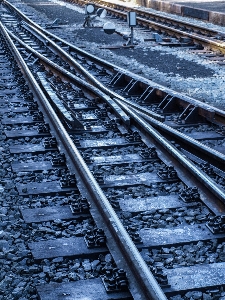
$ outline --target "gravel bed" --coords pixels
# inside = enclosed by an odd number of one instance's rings
[[[204,144],[210,147],[221,146],[225,147],[225,139],[220,139],[222,140],[204,140]]]
[[[7,139],[4,134],[4,130],[8,130],[12,131],[19,130],[37,129],[38,124],[32,125],[1,125],[0,144],[0,252],[0,265],[1,269],[0,280],[0,300],[39,300],[36,290],[36,286],[53,282],[67,282],[99,277],[101,275],[105,274],[106,270],[115,268],[116,266],[110,254],[105,255],[101,255],[92,259],[78,259],[57,257],[53,259],[47,259],[36,261],[32,258],[32,254],[28,246],[28,242],[36,242],[50,239],[74,237],[83,237],[88,231],[96,227],[93,219],[89,216],[81,218],[75,220],[65,221],[57,219],[51,222],[35,223],[28,224],[24,222],[21,213],[21,208],[36,208],[50,206],[57,206],[73,204],[81,198],[79,192],[68,192],[66,196],[62,197],[57,194],[49,196],[32,195],[20,196],[16,188],[16,183],[43,182],[55,180],[59,180],[63,175],[69,173],[66,168],[61,170],[57,169],[40,172],[19,172],[16,174],[12,172],[11,163],[27,161],[37,163],[51,160],[58,151],[53,154],[49,152],[42,154],[34,154],[24,153],[12,155],[9,149],[10,146],[26,144],[42,145],[43,139],[30,137],[15,139]],[[8,68],[12,73],[12,77],[21,76],[15,68]],[[13,113],[2,114],[1,118],[7,116],[11,118],[17,116]],[[13,100],[11,95],[5,95],[3,100]],[[20,106],[20,104],[6,106],[7,101],[3,107],[7,108]],[[26,91],[21,90],[19,97],[24,98]],[[19,115],[27,117],[27,113]]]
[[[119,216],[125,226],[134,227],[138,230],[145,228],[171,228],[180,225],[185,225],[204,224],[208,218],[212,215],[206,207],[201,205],[202,204],[198,204],[192,207],[183,207],[175,209],[152,209],[152,210],[140,213],[133,213],[123,212],[119,214]]]
[[[164,163],[160,162],[153,162],[149,164],[149,162],[141,162],[139,163],[132,163],[113,166],[111,165],[97,166],[93,166],[92,171],[94,175],[102,175],[106,176],[111,175],[129,175],[141,173],[146,172],[150,173],[152,172],[156,172],[161,168],[165,168],[166,166]]]
[[[148,187],[144,185],[133,186],[129,186],[122,188],[116,187],[118,188],[111,188],[105,189],[105,192],[108,197],[108,198],[121,199],[125,199],[134,198],[139,199],[147,197],[156,196],[163,196],[171,194],[175,194],[177,193],[184,188],[183,184],[181,182],[177,183],[157,183],[149,184],[149,187]]]
[[[190,127],[192,126],[188,127],[182,126],[177,129],[179,131],[183,133],[187,133],[200,132],[215,132],[215,130],[219,128],[215,125],[208,125],[202,124],[204,125],[198,125],[195,127]]]
[[[169,247],[163,247],[160,249],[155,248],[151,249],[146,249],[141,252],[144,259],[149,266],[162,267],[169,269],[195,265],[198,264],[207,264],[225,262],[225,244],[224,240],[220,240],[214,239],[215,240],[201,241],[177,246]]]
[[[121,137],[121,133],[119,132],[107,132],[105,133],[94,134],[85,133],[81,135],[76,135],[76,139],[77,137],[80,141],[85,140],[89,140],[106,139],[119,138]],[[90,149],[86,150],[89,151],[89,150]],[[84,151],[85,153],[85,150]]]
[[[0,161],[2,167],[0,173],[0,193],[1,197],[0,204],[0,262],[1,266],[0,283],[0,299],[16,299],[21,300],[38,299],[35,289],[35,285],[53,282],[64,282],[97,277],[102,274],[108,268],[115,268],[114,263],[110,255],[102,256],[95,260],[81,259],[71,259],[57,258],[50,260],[43,260],[37,263],[32,258],[28,245],[30,241],[37,241],[61,237],[82,236],[95,226],[91,218],[85,220],[68,221],[56,220],[39,224],[26,224],[21,217],[19,206],[34,208],[56,205],[67,205],[74,201],[73,194],[62,197],[57,195],[49,197],[35,196],[20,197],[14,185],[18,182],[26,183],[34,181],[41,182],[48,180],[58,180],[66,171],[45,171],[41,173],[33,172],[22,172],[16,176],[11,171],[11,162],[27,160],[40,161],[44,159],[49,159],[51,155],[40,155],[35,157],[24,154],[12,156],[8,147],[12,145],[26,143],[39,144],[43,140],[36,138],[22,138],[16,141],[12,139],[6,142],[3,133],[0,137],[0,150],[1,154]],[[139,229],[150,226],[152,228],[175,226],[179,224],[199,224],[209,215],[209,211],[203,206],[199,204],[190,209],[160,210],[151,211],[146,213],[129,214],[121,214],[120,216],[126,226],[135,226]],[[148,196],[152,196],[177,194],[184,185],[180,182],[167,184],[152,184],[148,187],[141,185],[135,187],[115,188],[105,190],[113,199],[128,198],[132,197],[138,199]],[[37,5],[38,1],[33,2],[33,8],[37,9],[41,8],[41,13],[46,13],[46,18],[41,15],[40,21],[49,21],[57,16],[50,15],[50,8],[54,8],[54,13],[64,16],[61,21],[65,23],[69,20],[67,19],[68,8],[63,7],[59,10],[57,5]],[[120,53],[118,57],[109,50],[102,50],[95,48],[97,42],[88,42],[84,39],[83,43],[94,52],[99,53],[104,57],[110,56],[110,61],[114,60],[126,65],[128,61],[124,61],[124,53]],[[150,74],[160,82],[165,80],[167,69],[162,67],[162,71],[154,66],[150,67],[152,72]],[[1,130],[24,130],[37,129],[37,125],[9,125],[1,126]],[[77,18],[78,26],[74,21],[74,15],[80,15],[80,13],[73,13],[69,15],[74,26],[63,25],[61,32],[72,28],[71,32],[79,30],[81,19]],[[140,58],[130,59],[129,63],[137,63],[137,73],[141,74],[150,71],[140,63],[142,53],[140,49]],[[196,74],[200,77],[208,66],[195,61]],[[201,299],[198,291],[187,293],[183,299]],[[112,134],[98,134],[99,138],[121,137],[117,132]],[[171,53],[165,53],[177,63],[177,58],[171,48]],[[80,139],[97,139],[89,134],[85,134]],[[212,80],[206,73],[200,80]],[[210,68],[211,76],[216,71]],[[219,290],[221,297],[223,297],[223,291]],[[204,293],[211,296],[212,292]],[[102,39],[100,33],[97,39]],[[148,49],[148,53],[155,52]],[[174,296],[171,300],[178,300]],[[109,44],[109,39],[104,42]],[[184,252],[184,248],[178,249]],[[164,61],[159,61],[163,65]],[[48,9],[49,16],[46,12]],[[176,297],[184,297],[177,295]]]
[[[167,298],[170,300],[188,300],[188,299],[192,300],[196,299],[196,300],[200,299],[199,300],[203,299],[204,300],[225,300],[225,294],[224,287],[218,286],[218,287],[211,289],[209,289],[203,292],[201,291],[190,291],[182,295],[178,295],[170,297]]]
[[[85,218],[85,220],[80,220],[76,219],[76,220],[69,221],[65,221],[58,219],[50,222],[36,223],[31,224],[29,228],[29,232],[25,232],[29,237],[29,241],[36,241],[34,242],[52,239],[62,238],[77,237],[82,237],[86,234],[88,230],[93,230],[95,227],[95,225],[92,219],[93,218]]]
[[[53,153],[54,152],[45,152],[44,154],[40,154],[24,153],[16,154],[12,155],[13,162],[18,162],[18,163],[22,162],[33,163],[35,164],[35,162],[51,161],[55,156]]]
[[[43,142],[43,138],[29,137],[21,137],[21,138],[14,140],[16,139],[7,139],[7,144],[12,145],[10,144],[25,145],[32,144],[37,145],[41,145]],[[31,154],[26,154],[29,155]],[[3,129],[3,126],[2,127]]]
[[[69,205],[73,204],[81,199],[81,197],[79,193],[74,195],[75,194],[69,195],[69,192],[68,195],[64,196],[57,195],[45,196],[30,195],[26,197],[22,198],[22,196],[19,200],[18,205],[23,208],[41,208],[53,206],[60,206]]]
[[[44,123],[38,124],[38,123],[36,124],[23,124],[19,125],[21,124],[6,125],[4,126],[4,130],[9,131],[15,131],[19,130],[23,131],[30,130],[37,130],[38,126],[43,124]]]
[[[18,172],[17,175],[16,182],[19,183],[24,184],[33,182],[37,182],[41,183],[42,182],[55,181],[59,181],[62,177],[64,175],[70,174],[68,170],[66,169],[54,169],[52,170],[45,170],[41,172]]]
[[[145,149],[147,150],[149,148],[146,146],[142,146],[136,145],[134,146],[130,146],[118,148],[106,149],[92,148],[91,150],[92,156],[114,156],[132,154],[139,153]],[[91,167],[92,166],[89,166],[89,170]]]
[[[30,172],[25,176],[14,175],[11,171],[11,162],[14,160],[5,145],[5,141],[0,141],[0,162],[1,166],[0,181],[0,261],[1,268],[0,281],[0,299],[37,300],[38,298],[35,287],[40,284],[46,284],[52,282],[67,282],[99,277],[100,275],[105,274],[106,269],[111,269],[116,267],[110,254],[102,255],[95,259],[78,259],[57,257],[53,259],[45,259],[37,262],[33,260],[28,245],[29,242],[66,237],[84,236],[87,231],[93,229],[95,225],[91,217],[82,220],[82,219],[68,221],[56,220],[49,222],[26,224],[22,218],[19,208],[33,208],[57,205],[66,205],[70,204],[80,197],[78,195],[73,194],[63,197],[58,195],[52,196],[27,196],[23,197],[19,196],[14,184],[21,178],[27,183],[30,179]],[[41,159],[42,155],[36,157]]]
[[[19,8],[23,9],[30,13],[36,14],[33,18],[37,18],[37,13],[39,23],[46,24],[56,18],[61,19],[63,23],[66,19],[69,25],[64,25],[59,29],[52,31],[55,33],[78,46],[86,47],[86,50],[97,56],[119,65],[156,82],[166,86],[207,103],[223,108],[224,104],[225,96],[223,92],[223,86],[225,79],[225,67],[217,65],[210,60],[204,59],[187,51],[183,48],[178,49],[159,46],[155,43],[143,42],[148,35],[141,30],[135,30],[135,38],[139,44],[133,50],[129,49],[110,50],[104,49],[99,49],[99,45],[120,45],[125,42],[119,37],[115,35],[107,36],[100,30],[96,28],[83,28],[82,25],[84,18],[83,9],[79,7],[75,7],[67,3],[55,0],[51,0],[52,5],[42,5],[50,2],[38,2],[41,0],[25,0],[22,2],[30,5],[26,8],[17,1],[16,4]],[[120,21],[113,20],[118,31],[128,34],[129,30],[125,24]],[[214,25],[191,19],[192,22],[213,28],[224,32],[224,28],[219,26]],[[172,15],[173,18],[179,19],[179,16]],[[59,10],[54,8],[58,3]],[[111,21],[111,19],[107,19],[102,22]],[[54,9],[54,17],[52,15],[52,9]],[[67,11],[73,9],[72,13]],[[189,22],[189,18],[184,19]]]

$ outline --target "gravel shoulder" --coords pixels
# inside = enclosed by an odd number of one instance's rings
[[[123,48],[117,49],[111,49],[111,46],[122,46],[126,41],[120,36],[116,34],[110,35],[106,35],[101,28],[83,28],[84,16],[84,9],[61,1],[55,0],[44,1],[38,0],[30,0],[16,1],[10,0],[26,13],[33,13],[33,20],[44,25],[52,22],[57,18],[59,19],[60,27],[51,31],[56,34],[74,44],[81,47],[95,55],[120,66],[160,84],[161,84],[192,97],[220,108],[224,108],[225,95],[223,89],[225,78],[225,67],[217,65],[211,61],[200,57],[191,53],[184,48],[174,48],[164,47],[152,42],[145,42],[145,39],[149,37],[149,33],[140,28],[135,28],[135,39],[139,44],[133,49],[127,49]],[[129,35],[129,28],[125,22],[120,21],[107,17],[103,20],[97,20],[95,26],[109,21],[116,23],[116,29],[126,35]]]

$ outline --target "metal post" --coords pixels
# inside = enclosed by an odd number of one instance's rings
[[[134,36],[133,26],[131,26],[131,33],[130,42],[131,46],[133,46]]]

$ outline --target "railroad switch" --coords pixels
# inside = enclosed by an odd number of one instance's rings
[[[105,271],[105,275],[101,276],[104,286],[107,292],[108,293],[118,291],[124,291],[128,290],[128,282],[127,278],[126,273],[123,269],[114,268],[109,268]]]
[[[186,188],[181,190],[179,195],[180,199],[181,199],[185,202],[198,202],[202,199],[200,199],[200,195],[198,191],[197,187],[188,187]]]
[[[225,215],[223,215],[219,216],[209,217],[209,220],[206,224],[206,225],[210,230],[212,233],[216,234],[221,233],[225,233]]]
[[[86,235],[85,234],[84,239],[86,243],[88,248],[100,247],[104,247],[106,244],[106,237],[104,232],[103,229],[99,228],[98,228],[91,230],[87,230]]]

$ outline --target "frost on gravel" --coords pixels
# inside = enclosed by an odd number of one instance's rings
[[[200,57],[194,54],[189,53],[181,49],[158,46],[154,46],[154,50],[159,50],[165,53],[171,54],[187,61],[195,62],[214,71],[216,73],[211,77],[202,78],[194,77],[185,78],[173,73],[162,73],[157,69],[149,67],[138,62],[134,59],[127,59],[123,56],[118,56],[109,50],[99,49],[99,44],[87,42],[83,42],[87,50],[99,57],[106,59],[112,63],[117,64],[121,67],[126,68],[135,73],[158,83],[167,85],[169,88],[174,89],[191,97],[196,98],[207,103],[221,107],[225,107],[225,95],[224,91],[225,75],[225,66],[219,66],[209,60]],[[163,12],[157,12],[157,13],[179,20],[189,22],[223,32],[225,32],[225,27],[215,25],[194,19],[186,18],[177,15],[173,15]],[[152,46],[145,43],[146,33],[134,30],[134,38],[140,43],[135,47],[147,48]],[[124,34],[129,33],[129,28],[120,23],[116,25],[116,29]],[[51,1],[68,7],[83,12],[83,10],[78,7],[56,0],[49,0]],[[126,2],[126,5],[135,7],[135,1]],[[156,12],[156,11],[150,8],[140,7],[147,11]],[[122,1],[113,1],[120,3],[125,3]],[[116,20],[114,20],[115,24]]]
[[[210,104],[224,108],[225,106],[225,95],[224,91],[225,75],[225,66],[220,66],[209,60],[187,51],[183,48],[175,48],[163,47],[153,43],[147,43],[143,40],[148,37],[149,34],[135,28],[134,33],[134,38],[138,43],[136,49],[140,48],[145,51],[151,50],[152,51],[156,50],[161,51],[162,54],[170,54],[183,60],[187,61],[187,63],[192,62],[196,63],[215,72],[213,76],[209,77],[201,77],[201,78],[194,76],[186,78],[181,77],[178,73],[171,72],[165,73],[155,68],[142,64],[135,59],[135,55],[131,58],[127,58],[114,53],[112,51],[105,49],[99,49],[99,44],[93,42],[82,40],[82,45],[85,49],[98,57],[105,59],[112,63],[124,68],[128,69],[132,72],[182,93]],[[149,8],[142,7],[142,9],[156,12],[173,18],[180,19],[213,29],[225,32],[225,27],[218,26],[194,19],[186,18],[161,12],[155,11]],[[72,5],[67,2],[56,0],[48,0],[50,1],[74,10],[80,13],[84,14],[84,9],[78,6]],[[126,23],[122,24],[114,19],[113,21],[116,25],[116,30],[124,34],[129,34],[129,29]],[[73,34],[73,29],[77,30],[82,27],[82,23],[80,26],[74,23],[66,28]],[[112,22],[112,20],[107,18],[97,21],[104,23],[108,21]],[[135,1],[126,2],[126,5],[134,6]],[[121,44],[125,42],[121,37]],[[116,1],[124,4],[122,1]],[[179,64],[176,68],[179,69]],[[70,42],[73,43],[72,39]]]
[[[225,67],[220,67],[207,60],[199,58],[197,55],[189,54],[183,51],[178,51],[174,49],[169,48],[165,48],[160,46],[155,47],[156,50],[160,50],[177,56],[188,61],[193,61],[197,63],[215,71],[215,75],[211,77],[202,78],[194,77],[185,78],[185,79],[178,74],[163,73],[158,70],[154,68],[147,67],[146,65],[141,64],[134,59],[127,58],[123,56],[115,55],[112,51],[108,50],[103,50],[98,48],[98,44],[91,43],[85,43],[86,47],[86,50],[91,52],[95,55],[102,58],[107,60],[112,63],[117,64],[123,68],[129,69],[130,71],[149,79],[158,83],[167,85],[170,88],[183,93],[191,97],[196,98],[210,104],[215,104],[220,107],[225,107],[225,95],[224,91],[225,81]]]
[[[84,14],[84,10],[83,8],[78,6],[75,6],[72,4],[67,3],[69,2],[65,2],[57,0],[49,0],[49,1],[59,5],[64,6],[68,8],[76,11],[82,14]]]

